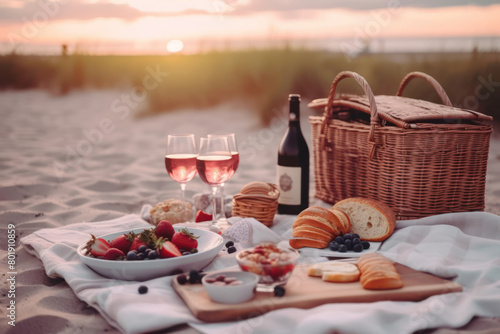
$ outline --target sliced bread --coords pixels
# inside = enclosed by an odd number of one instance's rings
[[[343,211],[349,217],[350,223],[350,232],[359,234],[362,240],[375,241],[382,241],[389,237],[393,232],[396,224],[396,217],[394,211],[384,203],[380,201],[364,198],[357,197],[355,198],[350,198],[337,202],[331,209]]]

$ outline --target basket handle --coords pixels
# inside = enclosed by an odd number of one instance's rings
[[[363,88],[364,92],[367,97],[369,101],[370,109],[370,121],[371,125],[369,135],[369,140],[372,144],[374,150],[375,145],[374,135],[375,125],[381,121],[378,115],[377,108],[374,95],[369,85],[365,79],[360,75],[354,72],[348,71],[343,71],[338,74],[333,80],[332,82],[324,115],[325,116],[325,120],[322,125],[320,133],[320,146],[323,147],[326,139],[325,133],[326,129],[327,120],[330,119],[332,112],[332,107],[335,96],[335,92],[338,84],[342,79],[348,78],[352,78]]]
[[[411,72],[406,75],[401,82],[396,94],[396,96],[402,96],[403,91],[410,81],[414,78],[421,78],[427,80],[433,87],[436,91],[440,97],[444,105],[452,107],[452,104],[447,94],[441,85],[431,76],[425,73],[416,71],[417,72]]]

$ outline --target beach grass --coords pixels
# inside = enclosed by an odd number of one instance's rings
[[[66,94],[75,89],[95,88],[99,89],[135,87],[147,92],[148,108],[138,115],[142,116],[185,108],[207,108],[231,100],[243,101],[259,114],[263,124],[268,124],[274,114],[273,109],[280,109],[286,104],[288,93],[297,93],[307,100],[328,96],[331,81],[339,71],[348,70],[354,71],[365,77],[375,94],[394,95],[403,76],[412,71],[422,71],[431,75],[443,86],[455,106],[479,111],[500,120],[500,52],[411,54],[365,54],[352,59],[343,54],[314,50],[283,48],[276,49],[232,51],[216,51],[200,54],[186,55],[176,54],[161,56],[99,56],[80,54],[61,56],[29,56],[13,54],[0,56],[0,89],[23,89],[42,88],[57,94]],[[436,102],[441,101],[430,85],[422,81],[416,81],[408,86],[404,95]],[[362,90],[350,79],[338,86],[340,92],[362,94]]]

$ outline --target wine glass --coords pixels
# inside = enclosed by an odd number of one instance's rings
[[[197,172],[196,163],[197,154],[194,134],[187,134],[185,135],[167,135],[167,141],[165,159],[165,166],[168,173],[172,179],[179,183],[181,190],[181,198],[183,202],[185,199],[185,194],[186,184],[193,179]]]
[[[239,154],[236,142],[235,134],[233,132],[228,134],[208,134],[207,138],[216,137],[226,137],[227,139],[232,158],[233,164],[233,170],[231,174],[228,179],[232,177],[236,171],[238,167],[239,163]],[[220,209],[221,219],[225,219],[226,215],[225,215],[224,192],[224,187],[225,183],[221,183],[220,188],[221,205]]]
[[[198,156],[196,160],[196,165],[200,178],[211,187],[213,200],[212,221],[212,225],[217,225],[216,212],[217,208],[216,197],[217,191],[220,185],[225,182],[234,172],[234,165],[228,143],[227,138],[218,136],[214,137],[200,138],[200,148]]]

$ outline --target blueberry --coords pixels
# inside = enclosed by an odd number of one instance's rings
[[[351,239],[347,239],[344,244],[345,244],[348,250],[352,250],[353,248],[353,243]]]
[[[192,248],[194,249],[191,249],[190,253],[193,254],[198,253],[198,249],[196,248]]]
[[[344,242],[344,238],[342,236],[338,236],[333,240],[339,244],[343,244]]]
[[[199,280],[199,276],[200,276],[198,271],[194,270],[190,270],[189,275],[189,282],[193,284],[198,282]]]
[[[137,259],[140,260],[144,260],[146,257],[147,256],[143,253],[138,253],[137,255]]]
[[[274,295],[278,297],[280,297],[284,296],[286,291],[284,287],[279,285],[274,287]]]
[[[354,252],[361,252],[363,251],[363,247],[359,242],[357,245],[356,243],[353,247]]]
[[[360,238],[359,234],[355,233],[353,233],[352,236],[353,239],[357,238],[361,239]]]
[[[144,253],[146,251],[147,247],[146,245],[142,245],[138,247],[138,252],[140,253]]]
[[[150,259],[154,259],[158,258],[158,254],[156,250],[150,250],[152,251],[148,252],[148,258]]]
[[[226,248],[228,248],[234,245],[234,242],[232,241],[228,241],[225,245]]]
[[[362,245],[364,249],[366,249],[370,248],[370,243],[368,241],[364,240],[362,242],[361,240],[361,245]]]
[[[191,255],[192,253],[188,251],[183,251],[182,254],[182,256]]]
[[[347,246],[344,244],[340,244],[338,248],[338,251],[342,253],[348,252],[347,251]]]
[[[353,245],[358,244],[362,241],[358,238],[353,238],[352,241]]]
[[[339,244],[337,242],[333,241],[329,244],[329,246],[330,250],[334,251],[338,251]]]
[[[138,290],[139,294],[146,294],[148,291],[148,287],[143,285],[139,286]]]
[[[145,250],[145,254],[149,255],[150,252],[154,250],[150,248],[148,248]]]
[[[146,254],[144,260],[143,258],[144,261],[149,260],[150,260],[149,256],[148,258]]]
[[[236,248],[233,246],[229,246],[227,250],[229,254],[236,252]]]
[[[353,238],[353,236],[351,234],[347,233],[345,234],[344,234],[343,238],[346,240],[350,239],[351,241]]]
[[[187,283],[188,279],[186,275],[184,274],[179,274],[177,277],[177,282],[181,285],[183,285]]]
[[[138,259],[137,254],[137,253],[133,251],[129,251],[127,254],[126,260],[127,259],[129,261],[137,260]]]

